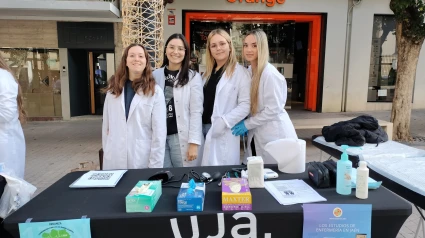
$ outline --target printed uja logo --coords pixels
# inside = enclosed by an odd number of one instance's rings
[[[341,217],[343,213],[342,209],[338,207],[337,207],[333,209],[333,215],[336,217]]]
[[[257,222],[256,217],[254,214],[247,212],[240,212],[236,213],[232,216],[236,221],[240,218],[245,218],[244,221],[248,218],[249,223],[239,224],[232,227],[231,231],[231,237],[250,237],[254,238],[261,237],[260,234],[257,234]],[[213,236],[207,236],[207,238],[217,238],[230,237],[229,234],[225,234],[225,228],[224,213],[217,213],[218,227],[218,231],[217,235]],[[199,232],[200,234],[198,223],[197,216],[191,216],[190,218],[191,222],[193,238],[199,238]],[[178,225],[177,218],[171,218],[170,221],[172,230],[175,238],[182,238]],[[250,234],[244,235],[240,235],[239,230],[243,228],[245,233],[247,228]],[[272,237],[271,233],[265,233],[263,238],[270,238]]]

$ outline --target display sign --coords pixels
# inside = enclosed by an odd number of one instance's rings
[[[175,15],[174,13],[175,9],[168,9],[168,25],[175,25],[176,22],[174,21],[176,20]]]
[[[303,207],[304,216],[303,237],[325,238],[340,238],[344,237],[361,238],[367,238],[371,237],[371,225],[372,205],[370,204],[304,204]]]
[[[52,237],[75,238],[91,238],[90,219],[88,218],[83,218],[81,219],[65,220],[45,222],[28,222],[19,224],[19,232],[21,238],[41,238]]]
[[[238,2],[240,3],[244,2],[249,3],[262,3],[266,4],[267,7],[271,7],[275,6],[276,3],[280,4],[284,4],[286,0],[227,0],[228,2],[233,3]]]

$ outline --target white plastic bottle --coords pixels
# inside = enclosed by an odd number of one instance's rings
[[[364,161],[360,161],[359,163],[359,167],[357,168],[356,189],[356,197],[360,199],[367,199],[368,197],[368,184],[369,170],[367,167],[367,163]]]

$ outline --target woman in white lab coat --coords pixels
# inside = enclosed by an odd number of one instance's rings
[[[240,136],[234,137],[230,129],[249,114],[250,102],[250,88],[251,80],[248,71],[242,66],[237,63],[236,53],[230,37],[228,33],[221,29],[216,29],[210,33],[207,40],[206,61],[206,71],[203,77],[205,82],[204,87],[204,100],[203,127],[206,137],[202,161],[202,165],[206,166],[213,165],[240,165]]]
[[[108,85],[105,90],[107,93],[104,105],[102,133],[102,144],[104,152],[103,170],[122,169],[162,168],[164,157],[166,133],[165,116],[165,106],[164,95],[160,87],[156,85],[153,77],[148,54],[144,47],[139,44],[132,44],[124,50],[121,62],[115,74],[110,80]]]
[[[181,34],[177,33],[170,36],[165,44],[164,55],[162,67],[154,71],[153,75],[157,84],[164,90],[166,107],[167,129],[167,136],[164,163],[164,167],[176,167],[201,166],[201,156],[198,156],[198,150],[203,141],[202,130],[203,94],[203,84],[200,74],[189,69],[189,47],[185,37]]]
[[[268,62],[269,52],[267,37],[265,33],[260,29],[256,29],[246,35],[243,44],[243,54],[246,60],[250,62],[251,66],[252,74],[250,115],[247,120],[242,121],[232,128],[233,134],[238,135],[245,134],[249,129],[248,138],[248,145],[250,145],[253,138],[255,147],[256,155],[261,156],[266,164],[276,164],[276,161],[264,149],[265,145],[269,142],[284,138],[298,138],[293,125],[284,107],[286,102],[287,94],[287,85],[284,76],[279,73],[275,67]],[[248,156],[252,156],[251,146],[248,147]]]
[[[26,149],[24,136],[21,124],[25,122],[26,118],[26,114],[23,108],[23,99],[21,89],[17,81],[12,74],[12,72],[4,60],[0,55],[0,163],[3,163],[6,169],[10,171],[20,178],[24,179],[25,161],[25,153]]]

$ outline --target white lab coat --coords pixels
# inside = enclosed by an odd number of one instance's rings
[[[249,114],[250,106],[250,94],[251,78],[247,70],[242,66],[237,64],[233,74],[229,79],[224,72],[217,86],[213,112],[211,117],[212,125],[206,136],[203,155],[202,166],[228,165],[240,165],[240,137],[232,134],[231,128],[243,119]],[[226,125],[225,131],[223,131],[222,135],[215,138],[212,137],[212,132],[214,129],[215,121],[221,117]]]
[[[203,86],[202,79],[199,73],[190,70],[189,77],[189,82],[183,87],[178,86],[173,88],[173,94],[175,105],[176,120],[177,124],[179,141],[181,151],[181,155],[183,159],[183,165],[186,167],[201,166],[202,155],[201,146],[203,142],[202,125],[203,101]],[[164,68],[159,68],[153,72],[154,79],[161,89],[164,89],[165,85],[165,79]],[[189,143],[191,143],[199,145],[198,150],[198,155],[197,159],[190,161],[187,158],[187,154]],[[177,79],[175,83],[177,85]]]
[[[26,149],[23,131],[19,119],[19,111],[17,103],[18,88],[18,84],[10,73],[4,69],[0,69],[0,163],[4,163],[6,168],[13,171],[17,177],[24,179],[25,161],[25,153]]]
[[[162,168],[163,166],[165,149],[166,133],[165,102],[163,93],[160,87],[155,84],[155,94],[152,96],[145,96],[142,91],[135,94],[130,106],[127,122],[126,120],[125,113],[124,90],[119,97],[117,97],[108,92],[104,104],[102,134],[102,144],[104,152],[103,167],[104,170],[120,169]]]
[[[262,156],[265,164],[276,164],[277,162],[264,149],[265,145],[269,142],[284,138],[291,138],[298,139],[298,138],[293,125],[284,107],[287,99],[287,85],[286,80],[282,74],[278,72],[274,66],[268,63],[263,71],[260,79],[257,114],[245,120],[245,127],[249,130],[248,137],[247,156],[251,156],[252,154],[250,143],[254,136],[256,155],[258,156]],[[245,163],[247,162],[245,157]]]

